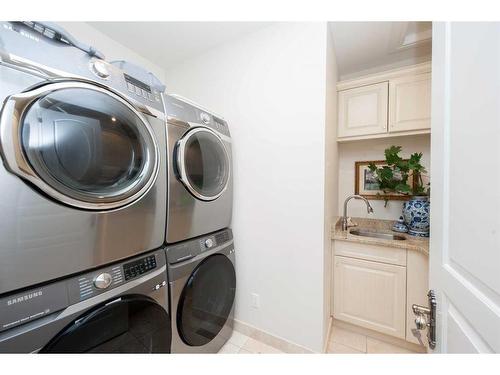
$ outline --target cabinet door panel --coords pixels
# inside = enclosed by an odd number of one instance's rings
[[[387,114],[388,102],[388,81],[376,84],[345,90],[339,92],[339,110],[338,137],[344,137],[387,133],[387,124],[388,118]]]
[[[389,132],[414,131],[419,130],[430,129],[431,90],[431,73],[421,74],[403,77],[396,79],[390,81],[389,94]]]
[[[334,267],[334,317],[338,319],[389,335],[405,339],[406,303],[406,267],[397,266],[337,256],[335,256]]]

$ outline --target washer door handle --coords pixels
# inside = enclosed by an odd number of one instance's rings
[[[187,260],[194,258],[195,256],[191,254],[184,256],[176,259],[175,261],[169,263],[173,265],[174,264],[180,263]]]

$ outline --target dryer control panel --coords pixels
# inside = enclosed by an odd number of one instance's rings
[[[197,107],[193,104],[188,102],[187,99],[172,95],[164,95],[166,113],[168,118],[191,123],[201,124],[214,130],[223,135],[229,137],[230,135],[228,125],[226,121],[214,115],[208,111]]]

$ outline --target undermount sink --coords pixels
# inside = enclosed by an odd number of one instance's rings
[[[402,241],[407,239],[405,237],[400,235],[387,233],[383,233],[372,231],[357,229],[353,230],[349,230],[349,234],[357,236],[368,237],[383,239],[389,240],[393,240]]]

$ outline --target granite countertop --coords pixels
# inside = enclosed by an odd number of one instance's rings
[[[357,236],[349,234],[348,231],[342,231],[341,226],[341,217],[337,217],[331,231],[332,239],[337,240],[392,247],[421,252],[427,255],[429,254],[429,238],[415,237],[404,233],[400,233],[392,231],[393,220],[385,220],[361,218],[352,218],[352,221],[358,224],[356,227],[349,227],[348,230],[357,229],[361,229],[383,233],[397,234],[405,237],[407,240],[394,240]]]

